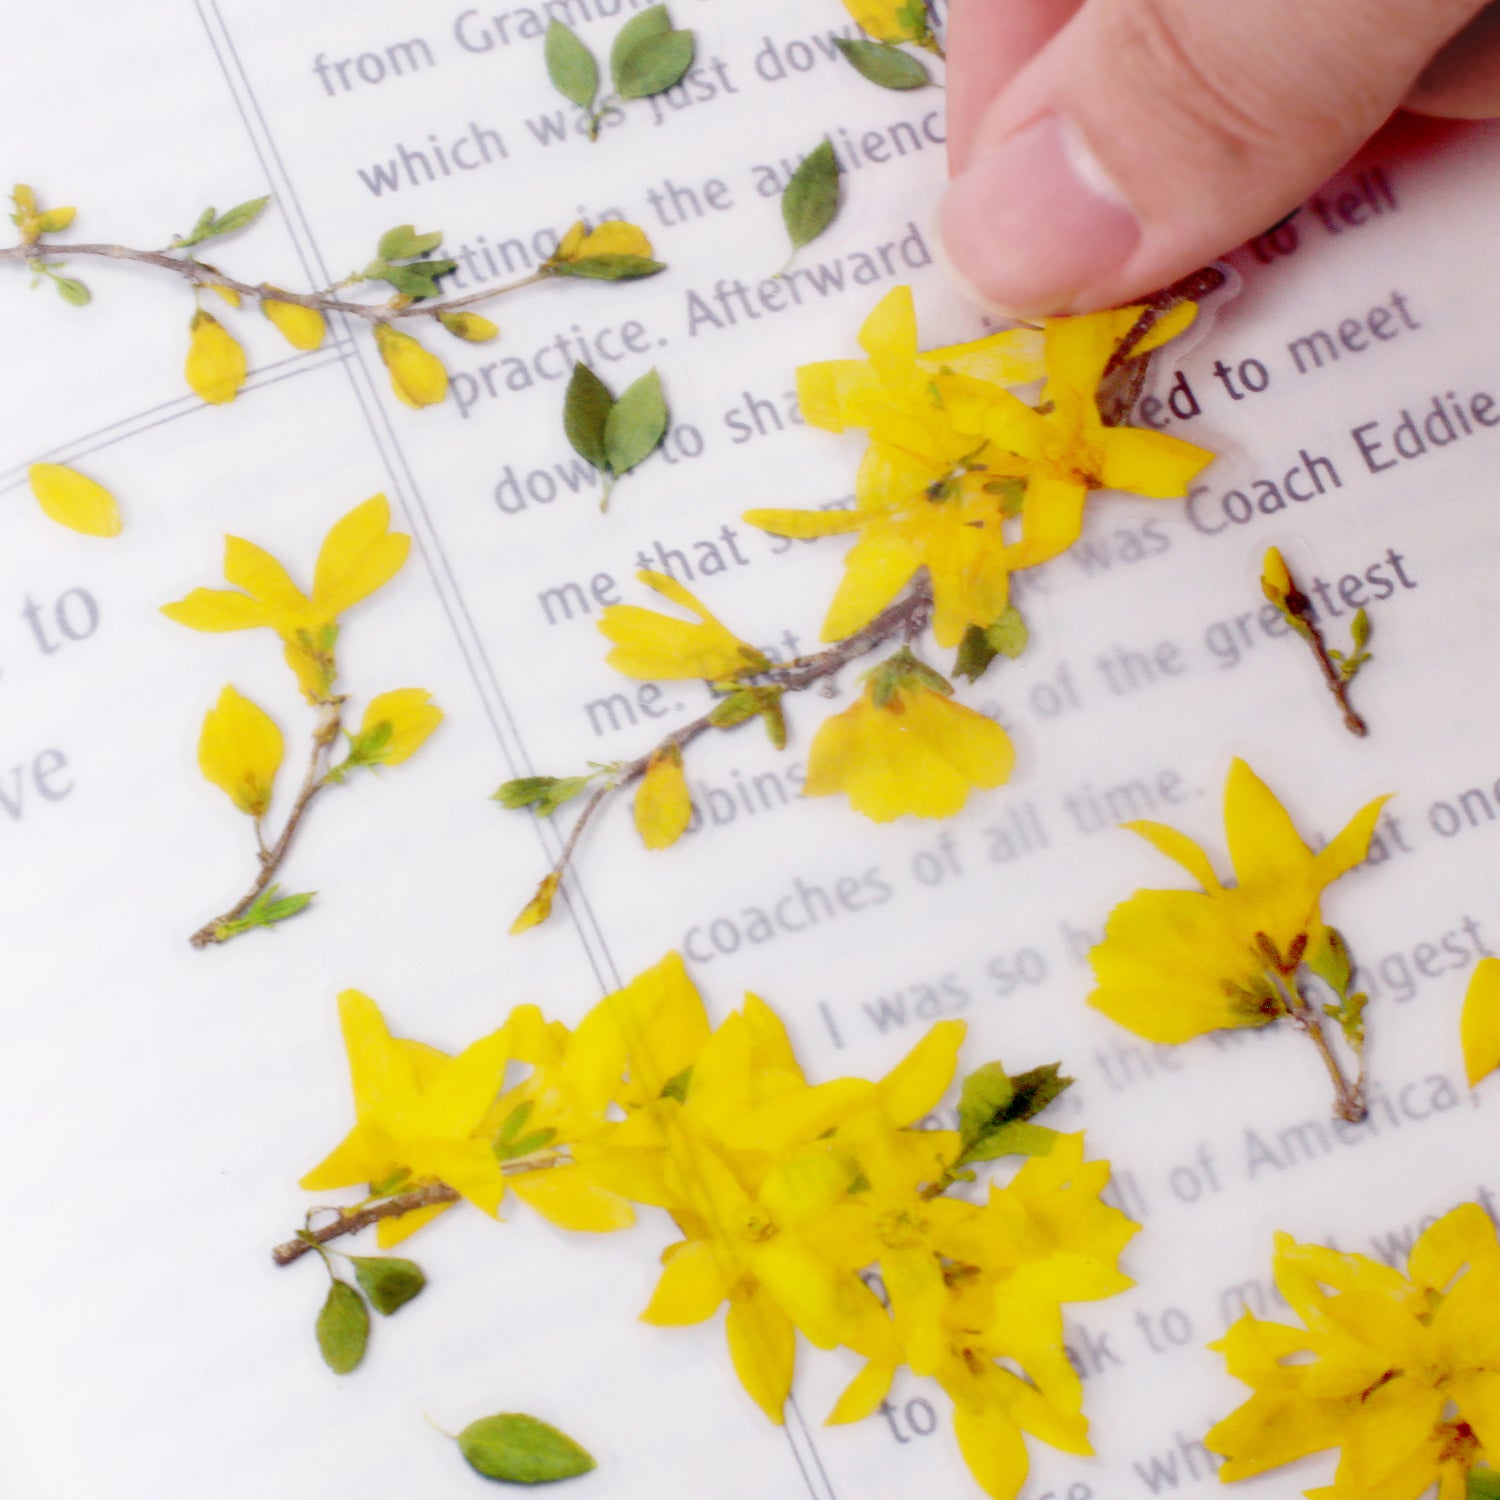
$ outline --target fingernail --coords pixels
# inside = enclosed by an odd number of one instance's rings
[[[997,311],[1019,317],[1088,309],[1091,289],[1111,281],[1141,241],[1141,226],[1121,193],[1074,128],[1055,114],[1046,114],[986,152],[975,154],[966,170],[950,185],[939,213],[940,238],[950,270],[971,296]]]

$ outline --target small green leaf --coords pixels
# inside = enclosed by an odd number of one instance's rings
[[[962,1159],[966,1162],[989,1161],[1012,1155],[1037,1156],[1049,1154],[1058,1139],[1058,1132],[1049,1128],[1022,1122],[1009,1122],[984,1135],[964,1151]]]
[[[256,199],[245,201],[213,220],[206,237],[218,237],[247,226],[257,218],[271,200],[270,194]]]
[[[666,268],[665,263],[646,257],[623,254],[588,256],[572,262],[561,261],[549,264],[549,275],[613,281],[640,279],[655,275]]]
[[[617,33],[611,49],[610,69],[616,90],[620,90],[621,70],[626,57],[638,46],[648,39],[672,31],[667,5],[655,4],[634,16]]]
[[[691,1063],[667,1080],[662,1086],[660,1097],[673,1099],[680,1103],[686,1102],[693,1069]]]
[[[1369,642],[1371,631],[1370,620],[1366,609],[1362,607],[1358,610],[1351,623],[1351,632],[1354,644],[1357,649],[1361,649]]]
[[[695,36],[690,30],[673,30],[647,35],[612,67],[616,91],[622,99],[636,99],[661,93],[678,84],[692,65],[696,49]]]
[[[369,1316],[364,1302],[357,1291],[346,1282],[334,1280],[316,1322],[316,1336],[324,1362],[337,1374],[346,1374],[356,1368],[364,1356],[369,1332]]]
[[[425,1275],[417,1264],[407,1259],[395,1257],[350,1256],[356,1279],[377,1312],[388,1317],[417,1296],[426,1286]]]
[[[1500,1500],[1500,1471],[1488,1468],[1474,1468],[1469,1471],[1467,1478],[1467,1500]]]
[[[577,1476],[595,1469],[595,1461],[581,1446],[552,1426],[526,1414],[506,1413],[480,1419],[466,1426],[456,1437],[462,1457],[482,1476],[510,1483],[543,1484]]]
[[[507,1144],[503,1151],[497,1146],[496,1155],[502,1160],[506,1160],[524,1157],[541,1150],[550,1144],[556,1137],[557,1133],[555,1129],[549,1127],[527,1134]]]
[[[64,301],[72,306],[83,306],[88,304],[91,299],[91,294],[87,286],[76,278],[58,276],[53,278],[59,294]]]
[[[561,806],[587,789],[593,777],[574,777],[562,778],[542,776],[518,778],[505,783],[490,797],[508,809],[514,810],[531,807],[537,816],[549,817]]]
[[[997,652],[1011,659],[1019,658],[1029,642],[1029,631],[1019,611],[1012,605],[1007,605],[1003,612],[986,630],[987,641]]]
[[[955,660],[953,671],[955,676],[965,677],[972,682],[979,681],[999,653],[990,641],[986,630],[976,625],[968,625],[961,640]]]
[[[1072,1079],[1061,1076],[1059,1064],[1044,1065],[1011,1078],[997,1061],[979,1067],[963,1081],[959,1109],[962,1148],[959,1163],[964,1163],[1012,1154],[1037,1155],[1050,1151],[1056,1132],[1026,1125],[1071,1085]]]
[[[609,467],[615,475],[622,475],[637,466],[659,446],[667,429],[668,411],[657,371],[653,369],[626,388],[608,413],[605,426],[604,441]]]
[[[565,433],[575,451],[597,469],[609,469],[607,427],[616,405],[614,396],[609,389],[587,365],[580,362],[576,365],[565,395],[563,418]]]
[[[784,222],[794,248],[800,248],[819,237],[834,222],[840,207],[839,165],[830,141],[825,137],[797,168],[783,194],[781,204]]]
[[[961,1137],[967,1143],[980,1137],[996,1119],[1003,1118],[1014,1099],[1015,1088],[1000,1062],[990,1062],[976,1069],[964,1079],[958,1111]]]
[[[892,44],[865,39],[836,39],[835,44],[858,73],[872,83],[890,90],[911,90],[931,84],[931,77],[922,61]]]
[[[1008,518],[1012,518],[1020,514],[1023,507],[1026,488],[1026,479],[1014,476],[1008,476],[984,482],[982,488],[984,492],[997,497],[1002,515]]]
[[[1347,995],[1352,978],[1354,965],[1346,942],[1338,930],[1330,926],[1323,926],[1321,939],[1311,943],[1303,958],[1304,963],[1341,998]]]
[[[554,18],[550,23],[545,37],[544,52],[548,75],[555,88],[566,98],[586,110],[592,106],[598,87],[598,67],[595,58],[576,33]]]
[[[382,235],[377,248],[377,256],[384,261],[393,261],[416,258],[429,253],[441,244],[443,237],[441,230],[420,234],[416,232],[414,225],[407,224],[393,228]]]
[[[416,299],[435,296],[439,293],[438,279],[452,273],[457,267],[456,261],[449,259],[430,261],[422,261],[401,265],[390,265],[383,262],[372,262],[365,272],[366,278],[384,280],[401,294]]]

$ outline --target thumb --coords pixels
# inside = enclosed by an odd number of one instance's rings
[[[950,186],[941,211],[941,234],[951,267],[981,300],[1015,314],[1092,310],[1125,301],[1178,279],[1282,217],[1343,163],[1398,105],[1438,49],[1482,8],[1482,0],[1242,0],[1225,6],[1197,0],[1090,0],[1001,91],[982,116],[964,170]]]

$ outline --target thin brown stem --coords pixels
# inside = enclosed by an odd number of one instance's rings
[[[313,1250],[314,1244],[323,1245],[387,1219],[425,1208],[459,1202],[461,1194],[444,1182],[434,1181],[404,1193],[361,1204],[351,1210],[335,1209],[336,1217],[328,1224],[277,1245],[271,1254],[278,1267],[289,1265]],[[511,1176],[542,1171],[569,1164],[572,1159],[551,1149],[533,1156],[521,1157],[501,1164],[502,1175]]]
[[[1352,1085],[1346,1077],[1343,1068],[1328,1039],[1321,1014],[1305,997],[1293,979],[1285,975],[1271,971],[1281,993],[1288,1017],[1296,1027],[1309,1038],[1323,1063],[1334,1089],[1334,1112],[1337,1118],[1352,1123],[1360,1123],[1367,1117],[1363,1047],[1357,1049],[1358,1073]]]
[[[1332,659],[1316,620],[1316,615],[1310,600],[1300,589],[1295,580],[1291,578],[1291,586],[1285,598],[1285,611],[1292,617],[1298,633],[1307,641],[1330,692],[1341,710],[1344,725],[1354,736],[1365,737],[1368,733],[1367,723],[1354,709],[1349,697],[1347,680]]]
[[[244,915],[271,883],[285,859],[312,801],[328,783],[326,772],[327,753],[340,731],[342,701],[340,697],[323,703],[314,733],[308,767],[296,800],[279,837],[269,849],[262,847],[258,857],[260,868],[249,889],[233,907],[205,924],[190,937],[191,945],[199,948],[223,942],[235,935],[231,925]]]
[[[800,692],[827,680],[851,662],[900,637],[909,643],[925,627],[932,608],[932,588],[924,572],[910,590],[856,633],[815,655],[799,658],[761,674],[757,683],[781,688],[786,692]],[[587,826],[611,797],[643,777],[653,757],[671,746],[681,750],[714,727],[738,727],[715,725],[712,710],[676,728],[639,757],[615,769],[608,780],[591,794],[583,805],[552,871],[559,879],[566,872]]]
[[[352,301],[335,295],[348,281],[318,292],[298,293],[269,285],[245,283],[201,262],[162,251],[138,250],[116,244],[38,244],[0,248],[0,262],[14,261],[33,262],[52,256],[100,258],[146,265],[177,274],[195,287],[223,287],[251,300],[287,303],[329,313],[340,313],[373,323],[418,318],[435,318],[447,313],[462,310],[551,278],[552,273],[542,268],[513,282],[440,301],[426,301],[400,306]]]

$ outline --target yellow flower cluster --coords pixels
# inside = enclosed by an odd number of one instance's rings
[[[1371,1259],[1277,1236],[1274,1262],[1276,1287],[1303,1327],[1262,1320],[1247,1311],[1218,1344],[1232,1375],[1253,1387],[1251,1399],[1207,1433],[1206,1444],[1229,1460],[1219,1472],[1224,1482],[1248,1478],[1330,1448],[1341,1450],[1333,1484],[1305,1492],[1318,1500],[1418,1500],[1437,1485],[1438,1500],[1496,1493],[1490,1468],[1500,1456],[1500,1249],[1490,1217],[1476,1204],[1464,1204],[1423,1232],[1410,1252],[1406,1275]],[[1492,1482],[1470,1489],[1471,1476]]]
[[[523,1005],[500,1028],[452,1057],[391,1035],[373,1002],[353,990],[339,1000],[354,1092],[355,1127],[301,1183],[311,1191],[358,1185],[387,1198],[442,1184],[493,1217],[509,1190],[558,1226],[598,1232],[630,1225],[638,1205],[666,1210],[679,1231],[642,1318],[656,1325],[700,1324],[723,1307],[731,1362],[750,1397],[778,1424],[791,1386],[798,1333],[820,1349],[851,1348],[867,1362],[828,1420],[854,1421],[879,1407],[899,1367],[935,1379],[954,1403],[956,1433],[968,1464],[987,1495],[1011,1500],[1027,1475],[1026,1433],[1073,1453],[1089,1453],[1080,1382],[1062,1346],[1062,1305],[1109,1296],[1131,1285],[1115,1262],[1136,1226],[1100,1200],[1109,1166],[1085,1160],[1082,1139],[1023,1125],[986,1136],[995,1107],[1010,1105],[1016,1086],[989,1064],[982,1088],[966,1084],[959,1132],[921,1126],[953,1082],[963,1023],[939,1022],[884,1079],[808,1083],[781,1020],[756,996],[714,1028],[680,958],[673,954],[594,1007],[572,1031]],[[975,1203],[943,1195],[964,1162],[1035,1150],[1012,1181]],[[380,1244],[392,1246],[449,1205],[429,1203],[380,1221]]]
[[[932,31],[925,0],[844,0],[846,9],[863,30],[874,39],[888,43],[911,42],[937,52],[938,45]]]

